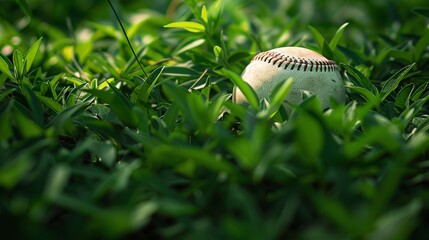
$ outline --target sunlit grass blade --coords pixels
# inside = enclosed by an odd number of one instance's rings
[[[207,9],[205,5],[203,5],[201,12],[201,19],[206,23],[208,23],[208,18]]]
[[[176,22],[170,23],[164,26],[166,28],[179,28],[192,32],[197,33],[206,31],[205,30],[205,26],[201,24],[196,22],[186,21],[178,21],[180,22]]]
[[[26,72],[29,72],[33,64],[33,62],[38,52],[40,44],[41,44],[42,38],[39,38],[30,48],[26,53],[25,55],[26,65]]]

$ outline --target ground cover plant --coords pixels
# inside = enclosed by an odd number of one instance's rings
[[[429,7],[426,0],[390,1],[227,1],[174,0],[170,1],[112,1],[126,35],[107,1],[18,1],[4,1],[0,16],[0,223],[2,239],[121,239],[125,238],[218,239],[426,239],[429,211],[429,133],[428,83],[429,77]],[[253,55],[258,52],[281,46],[299,46],[312,49],[337,62],[346,85],[347,101],[323,112],[317,98],[309,97],[289,117],[279,102],[288,89],[280,87],[269,99],[260,99],[241,81],[240,74]],[[233,86],[239,86],[249,99],[250,106],[237,105],[230,100]]]

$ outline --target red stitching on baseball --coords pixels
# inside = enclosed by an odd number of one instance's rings
[[[271,51],[268,51],[259,53],[252,58],[252,61],[261,61],[269,63],[272,63],[272,65],[276,65],[280,68],[284,63],[284,69],[287,69],[291,65],[290,70],[293,70],[296,65],[298,71],[303,67],[302,71],[313,71],[313,67],[316,72],[319,71],[324,72],[329,71],[333,71],[337,70],[337,66],[334,61],[328,60],[320,60],[312,59],[298,58],[287,56],[283,54]]]

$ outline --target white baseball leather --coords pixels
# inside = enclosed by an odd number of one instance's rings
[[[338,67],[334,62],[311,50],[298,47],[282,47],[263,52],[255,55],[242,74],[243,80],[250,84],[256,92],[259,98],[267,98],[276,86],[281,82],[286,80],[290,77],[293,77],[293,85],[284,102],[286,110],[290,112],[292,107],[287,103],[297,104],[301,103],[305,96],[304,91],[308,92],[312,95],[316,95],[319,98],[324,110],[330,106],[330,98],[334,99],[338,102],[344,102],[345,96],[344,83],[338,71]],[[242,92],[236,87],[233,93],[233,100],[237,103],[245,103],[247,101]]]

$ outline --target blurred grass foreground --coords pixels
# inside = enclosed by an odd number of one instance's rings
[[[127,39],[107,1],[6,0],[1,2],[0,15],[0,239],[344,239],[427,239],[429,220],[429,91],[429,4],[427,0],[359,1],[323,0],[280,1],[206,0],[112,1],[127,33]],[[239,76],[255,53],[282,46],[301,46],[317,51],[337,63],[346,85],[347,100],[323,112],[317,98],[309,97],[289,116],[279,102],[282,90],[275,91],[266,99],[259,99],[243,82]],[[231,102],[231,92],[235,85],[241,87],[252,104],[245,106]]]

